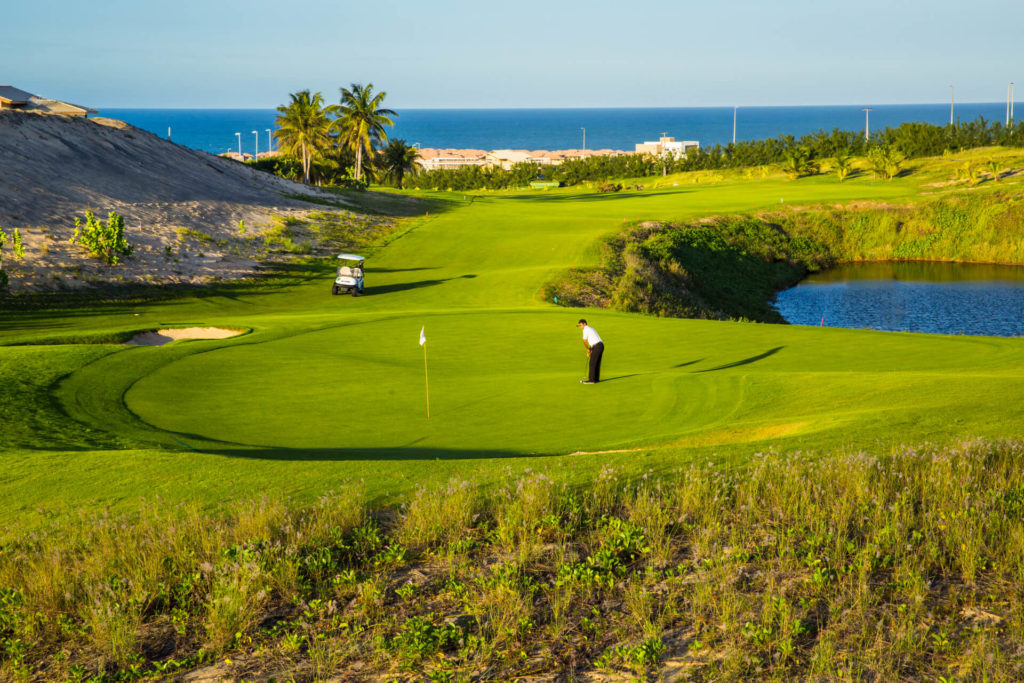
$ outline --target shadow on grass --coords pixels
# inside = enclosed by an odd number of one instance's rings
[[[26,293],[0,297],[0,330],[34,325],[20,325],[19,320],[33,320],[33,313],[45,313],[44,317],[52,317],[52,312],[61,311],[64,317],[79,315],[85,316],[129,312],[134,304],[158,305],[178,302],[188,299],[226,298],[238,302],[242,296],[251,297],[276,294],[296,285],[321,280],[325,274],[333,271],[334,263],[321,260],[302,263],[276,263],[267,265],[258,276],[244,280],[226,281],[203,285],[177,284],[144,285],[140,284],[110,284],[82,290]]]
[[[414,461],[481,460],[500,458],[519,458],[542,457],[554,454],[540,453],[523,453],[499,450],[468,450],[404,447],[382,448],[281,448],[261,447],[217,448],[189,447],[196,452],[227,457],[292,462],[371,461]]]
[[[786,347],[780,346],[769,350],[761,354],[737,361],[704,370],[694,371],[696,373],[710,372],[727,369],[753,363],[769,357],[777,353]]]
[[[335,187],[323,188],[336,196],[345,205],[333,207],[340,209],[355,210],[361,213],[394,217],[410,217],[444,213],[467,205],[469,201],[460,201],[454,198],[405,194],[400,191],[354,190]],[[333,206],[329,202],[324,203]]]
[[[364,295],[379,295],[426,287],[434,286],[461,279],[471,279],[477,277],[475,274],[466,274],[461,276],[449,278],[403,282],[387,285],[368,287],[364,290]]]
[[[390,273],[410,272],[414,271],[433,270],[439,269],[438,265],[433,267],[424,267],[402,268],[383,268],[367,267],[363,269],[367,274]]]
[[[579,193],[554,195],[536,194],[523,194],[511,195],[505,198],[513,200],[525,200],[541,202],[564,202],[568,201],[577,202],[621,200],[651,198],[660,196],[686,194],[694,192],[694,190],[673,190],[671,191],[626,191],[614,193]]]

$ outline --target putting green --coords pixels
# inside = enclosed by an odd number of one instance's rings
[[[863,441],[887,423],[910,421],[920,437],[930,437],[966,390],[977,394],[974,407],[954,417],[981,424],[993,397],[1016,401],[1024,348],[1012,354],[973,339],[757,326],[753,335],[748,325],[659,319],[603,313],[593,315],[608,343],[603,382],[596,387],[579,385],[586,364],[571,312],[546,311],[531,313],[475,313],[405,317],[338,326],[257,343],[224,347],[183,357],[138,380],[125,395],[125,405],[147,424],[187,439],[200,439],[239,449],[348,449],[356,451],[411,448],[466,451],[500,450],[511,453],[557,454],[670,444],[709,445],[800,436]],[[428,330],[429,419],[423,353],[417,342],[420,323]],[[953,368],[959,391],[948,391]]]

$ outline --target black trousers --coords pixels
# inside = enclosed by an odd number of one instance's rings
[[[589,381],[596,383],[600,381],[600,369],[604,346],[602,341],[590,348],[589,363]]]

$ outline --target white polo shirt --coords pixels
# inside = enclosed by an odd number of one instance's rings
[[[582,330],[583,339],[587,342],[590,347],[592,347],[599,343],[603,343],[601,338],[596,331],[596,330],[588,325],[585,325]]]

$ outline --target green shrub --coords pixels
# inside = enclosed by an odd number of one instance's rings
[[[16,227],[13,231],[13,248],[15,257],[20,260],[24,257],[25,251],[21,235],[19,230]]]
[[[7,239],[6,233],[0,228],[0,292],[7,288],[9,281],[6,271],[2,268],[3,262],[3,248]]]
[[[107,223],[96,219],[92,211],[86,211],[84,225],[79,218],[75,217],[75,231],[70,241],[74,244],[79,244],[85,247],[91,256],[98,258],[110,266],[119,263],[122,257],[128,257],[133,251],[134,247],[128,243],[124,235],[124,219],[114,211],[109,212]]]

